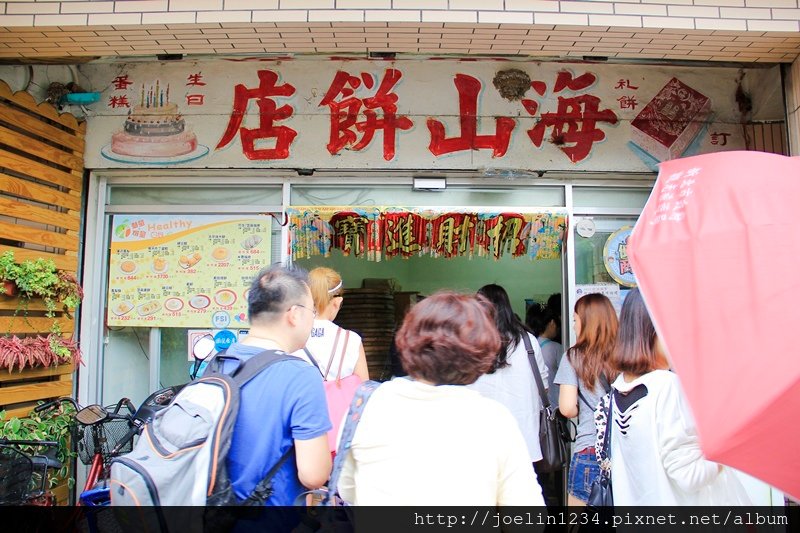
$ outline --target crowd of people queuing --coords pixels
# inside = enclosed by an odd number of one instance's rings
[[[540,506],[555,503],[578,507],[586,502],[602,461],[609,459],[616,505],[714,505],[747,503],[727,468],[704,459],[689,408],[637,288],[628,292],[619,317],[608,298],[596,293],[579,298],[572,316],[577,342],[564,351],[561,345],[561,298],[529,309],[524,323],[514,312],[507,291],[493,283],[470,295],[444,291],[429,296],[410,309],[395,337],[395,347],[405,375],[380,384],[365,405],[348,448],[340,450],[342,466],[338,486],[327,487],[353,505],[417,505]],[[342,277],[330,268],[317,268],[308,273],[275,265],[260,272],[253,283],[247,303],[251,328],[247,337],[227,350],[245,359],[265,349],[277,349],[298,357],[273,365],[242,388],[240,413],[234,429],[228,466],[236,494],[246,495],[292,446],[295,454],[275,475],[268,505],[292,505],[304,491],[325,486],[331,471],[331,452],[336,452],[339,420],[331,420],[323,382],[352,375],[369,380],[364,350],[359,337],[339,328],[333,321],[345,298]],[[577,433],[567,477],[568,501],[558,500],[560,474],[537,477],[534,464],[543,457],[539,446],[539,412],[541,404],[531,365],[537,366],[553,403],[564,416],[577,419]],[[610,458],[601,455],[605,423],[611,424]],[[525,346],[526,337],[534,346],[532,358]]]

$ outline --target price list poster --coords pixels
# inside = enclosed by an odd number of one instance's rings
[[[109,268],[109,285],[107,323],[113,326],[171,327],[209,327],[246,326],[247,297],[250,283],[260,269],[270,264],[271,252],[271,218],[199,215],[148,215],[140,216],[113,216]]]

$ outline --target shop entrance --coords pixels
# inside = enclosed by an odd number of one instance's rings
[[[389,355],[394,332],[399,326],[407,309],[417,301],[439,290],[473,293],[485,284],[496,283],[506,288],[516,313],[524,320],[530,302],[546,302],[550,295],[565,293],[565,256],[563,246],[566,221],[563,187],[516,187],[478,188],[473,184],[460,186],[449,185],[445,191],[416,191],[406,186],[380,186],[356,189],[343,187],[293,185],[289,211],[291,260],[297,265],[309,270],[319,266],[331,267],[342,275],[346,291],[343,306],[335,322],[362,335],[372,378],[386,379],[395,373]]]

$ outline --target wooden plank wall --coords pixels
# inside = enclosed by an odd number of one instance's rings
[[[17,263],[27,259],[45,258],[53,260],[58,268],[75,274],[78,268],[83,178],[83,159],[86,125],[70,114],[60,114],[55,107],[47,103],[37,104],[31,95],[21,91],[13,93],[7,84],[0,80],[0,253],[13,249]],[[14,371],[0,370],[0,409],[6,409],[9,416],[26,416],[37,401],[73,394],[73,366],[64,366],[55,368]],[[31,302],[27,311],[19,310],[19,299],[0,295],[0,335],[48,335],[54,319],[46,317],[44,304],[37,300]],[[56,317],[65,336],[72,337],[75,331],[75,320],[57,312]],[[60,487],[59,501],[66,501],[67,492],[65,487]]]

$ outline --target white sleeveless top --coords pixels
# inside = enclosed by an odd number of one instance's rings
[[[330,321],[315,319],[310,336],[305,347],[312,355],[323,373],[329,367],[325,380],[335,380],[339,369],[340,361],[342,365],[340,378],[344,378],[353,374],[359,356],[362,343],[360,335],[353,331],[349,334],[343,362],[342,361],[342,352],[347,331]],[[338,330],[342,330],[336,348],[332,362],[331,357],[335,339]],[[305,351],[301,349],[292,354],[305,360],[309,360]]]

